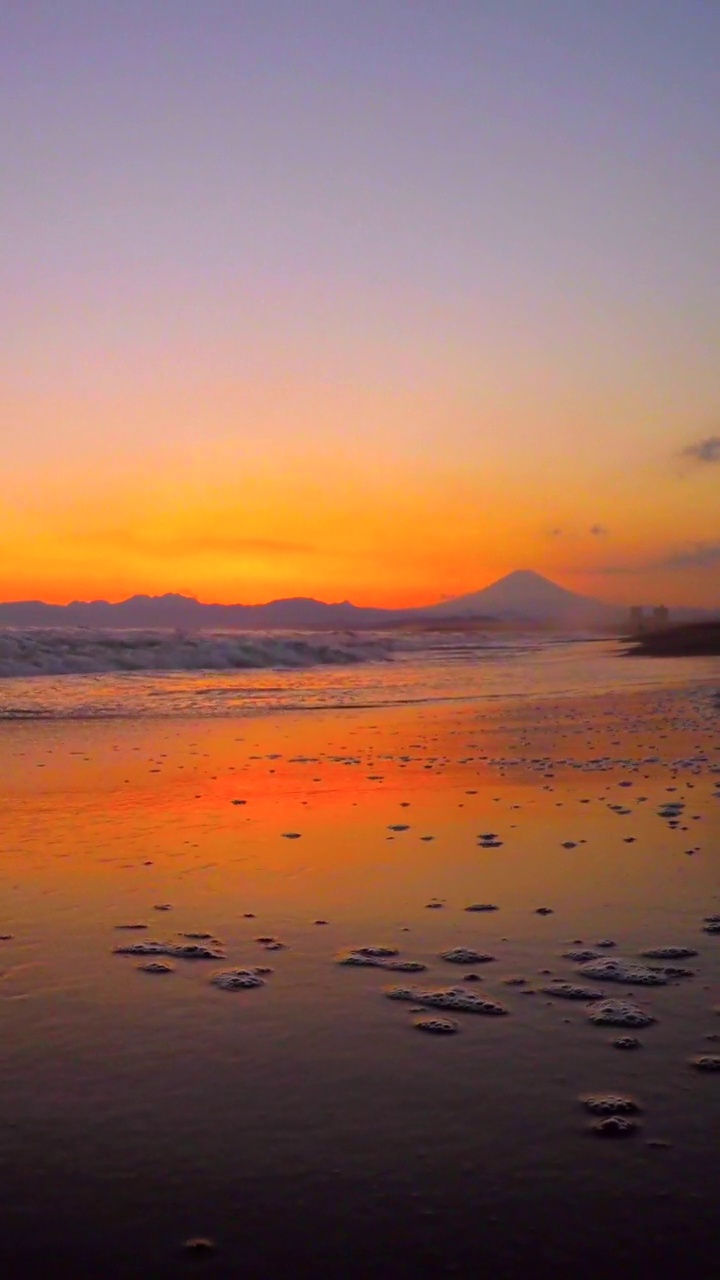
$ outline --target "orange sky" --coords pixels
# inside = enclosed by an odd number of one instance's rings
[[[381,605],[421,604],[476,589],[514,568],[534,568],[577,590],[618,602],[720,604],[720,283],[718,263],[720,113],[711,10],[641,23],[634,6],[553,6],[532,6],[515,22],[511,6],[459,4],[417,15],[412,6],[223,5],[213,25],[195,0],[176,11],[148,0],[127,13],[101,7],[80,26],[48,6],[46,25],[19,7],[7,33],[0,116],[9,130],[5,183],[9,233],[5,297],[10,319],[0,353],[0,597],[56,600],[181,591],[206,600],[256,602],[292,593]]]

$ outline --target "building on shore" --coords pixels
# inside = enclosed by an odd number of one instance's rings
[[[648,631],[660,631],[669,625],[670,615],[668,608],[662,604],[653,608],[650,614],[646,615],[645,606],[632,606],[629,613],[629,626],[632,634],[642,634]]]

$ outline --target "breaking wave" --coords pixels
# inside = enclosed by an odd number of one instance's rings
[[[391,642],[345,633],[315,635],[244,633],[220,634],[146,631],[122,632],[62,629],[0,631],[0,678],[100,674],[117,672],[228,671],[274,668],[286,669],[322,666],[344,666],[363,662],[387,660],[391,655]]]

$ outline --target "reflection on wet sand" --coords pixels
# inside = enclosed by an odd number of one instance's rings
[[[106,721],[0,725],[4,787],[0,996],[6,1027],[1,1062],[3,1237],[12,1266],[47,1268],[56,1255],[104,1276],[185,1274],[184,1242],[201,1240],[207,1274],[259,1274],[274,1266],[313,1276],[458,1275],[488,1265],[496,1276],[607,1275],[609,1266],[667,1266],[710,1259],[717,1243],[713,1201],[720,1094],[714,1071],[720,955],[712,921],[719,911],[720,726],[709,686],[527,705],[404,708],[246,720]]]

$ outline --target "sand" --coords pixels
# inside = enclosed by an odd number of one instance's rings
[[[720,1059],[706,1048],[718,1029],[720,918],[720,719],[710,686],[496,706],[461,704],[214,720],[121,720],[0,724],[3,809],[0,1100],[1,1236],[10,1274],[50,1274],[59,1255],[76,1275],[181,1277],[185,1253],[202,1252],[206,1276],[276,1272],[317,1277],[536,1276],[710,1273],[716,1253],[715,1188],[719,1175]],[[630,1143],[590,1143],[578,1099],[595,1099],[596,1136],[634,1138]],[[642,1123],[604,1107],[635,1097],[642,1101]],[[386,969],[422,970],[411,986]],[[211,1249],[182,1249],[182,1241],[212,1241]],[[272,950],[273,976],[256,962]]]

